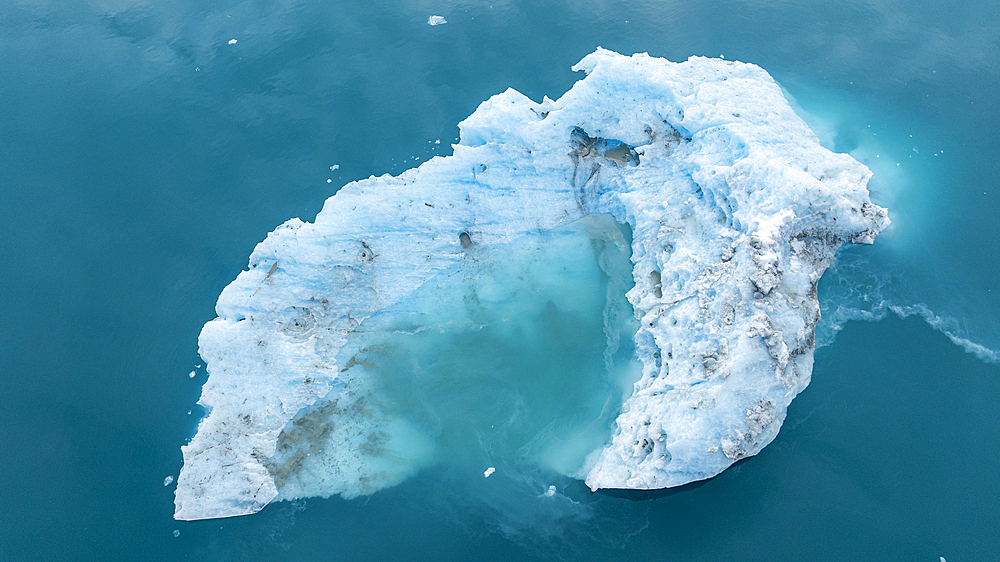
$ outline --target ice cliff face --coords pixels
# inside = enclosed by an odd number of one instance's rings
[[[198,343],[210,374],[200,401],[209,412],[184,453],[175,501],[177,520],[252,514],[274,499],[337,494],[352,497],[398,483],[431,462],[434,440],[412,421],[373,399],[378,343],[405,325],[418,332],[422,325],[476,325],[470,305],[439,304],[489,266],[493,276],[510,269],[501,262],[545,261],[574,250],[573,244],[539,247],[535,256],[506,249],[520,239],[573,231],[612,247],[624,239],[594,216],[609,216],[630,226],[633,287],[626,295],[640,324],[634,336],[635,354],[642,368],[604,443],[571,472],[596,488],[663,488],[711,477],[743,457],[756,454],[776,436],[790,401],[808,384],[812,368],[814,327],[820,316],[815,286],[838,248],[845,242],[868,243],[889,223],[885,210],[870,203],[866,186],[870,172],[850,156],[828,152],[790,108],[774,81],[758,66],[702,57],[678,64],[640,54],[627,57],[600,48],[573,67],[588,74],[560,99],[535,103],[512,89],[492,97],[463,123],[453,157],[436,158],[397,177],[382,176],[349,184],[328,200],[313,224],[294,219],[277,228],[252,253],[249,267],[220,295],[216,319],[205,325]],[[532,292],[511,290],[526,274],[478,291],[475,297],[529,307]]]

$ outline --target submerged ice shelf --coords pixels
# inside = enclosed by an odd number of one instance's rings
[[[255,513],[272,500],[340,494],[349,498],[399,483],[421,469],[467,453],[480,478],[486,465],[449,428],[460,423],[475,426],[478,410],[452,391],[473,386],[489,398],[510,391],[525,443],[516,449],[549,470],[584,479],[591,488],[661,489],[711,477],[741,458],[756,454],[776,436],[789,403],[809,382],[819,308],[815,286],[838,248],[846,242],[869,243],[888,223],[886,211],[868,201],[868,169],[846,155],[828,152],[791,108],[768,73],[751,64],[695,57],[683,63],[598,49],[573,68],[588,74],[560,99],[536,103],[512,89],[492,97],[460,124],[461,139],[452,156],[435,158],[396,177],[386,176],[350,183],[329,199],[313,224],[291,219],[270,234],[252,253],[249,267],[220,295],[216,319],[205,325],[198,344],[210,374],[199,402],[209,411],[191,442],[183,447],[184,465],[177,482],[175,518],[189,520]],[[566,356],[587,359],[562,367],[534,347],[548,329],[600,342],[595,355],[567,346]],[[489,350],[494,361],[462,361],[463,347]],[[561,367],[577,377],[576,387],[555,380]]]

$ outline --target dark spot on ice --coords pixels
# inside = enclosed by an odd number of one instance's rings
[[[362,248],[359,253],[359,257],[362,263],[368,263],[372,261],[377,255],[368,244],[364,241],[360,241]]]
[[[469,248],[472,244],[471,237],[468,232],[463,232],[459,234],[459,238],[462,248],[465,249]]]
[[[620,167],[627,166],[639,166],[639,155],[632,146],[618,140],[599,137],[590,137],[582,127],[574,127],[570,134],[570,143],[572,148],[571,157],[578,160],[584,158],[601,156]]]
[[[650,274],[650,278],[654,293],[657,298],[662,298],[662,292],[661,275],[659,271],[653,270]]]

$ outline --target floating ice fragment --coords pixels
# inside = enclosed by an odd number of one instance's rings
[[[255,248],[248,267],[218,298],[218,317],[204,326],[198,346],[211,374],[199,399],[207,413],[184,453],[175,500],[177,520],[205,519],[255,513],[272,501],[339,494],[347,499],[395,485],[437,462],[439,428],[421,425],[420,401],[377,394],[411,354],[400,338],[452,324],[457,332],[446,344],[458,347],[489,305],[510,318],[554,314],[574,306],[560,294],[575,275],[537,275],[535,264],[565,265],[619,247],[629,252],[620,268],[606,269],[607,299],[627,297],[626,310],[597,316],[607,334],[607,349],[624,347],[637,372],[622,389],[620,414],[576,461],[553,468],[568,477],[584,478],[590,488],[659,489],[712,477],[739,460],[756,454],[776,437],[790,401],[810,383],[819,310],[816,286],[842,243],[870,244],[889,223],[886,210],[871,203],[866,186],[872,172],[848,155],[830,153],[791,108],[770,75],[754,65],[695,56],[680,64],[639,54],[628,57],[599,48],[573,68],[588,74],[557,100],[533,101],[511,89],[489,99],[462,123],[453,156],[437,157],[401,174],[351,182],[328,200],[313,224],[292,218]],[[507,290],[528,281],[537,301]],[[611,317],[637,319],[621,332]],[[448,381],[454,387],[477,382],[460,378]],[[569,244],[583,231],[586,245]],[[544,368],[530,377],[550,376]]]
[[[429,25],[433,26],[445,24],[448,22],[443,16],[433,15],[429,17],[428,22]]]
[[[196,375],[196,371],[193,370],[188,374],[189,378],[195,378]]]
[[[233,45],[237,43],[238,42],[237,39],[230,39],[228,43],[229,45]]]
[[[552,485],[550,485],[544,495],[548,497],[553,497],[556,493],[556,486]]]
[[[176,530],[173,530],[172,535],[176,538],[180,536],[180,532],[178,529],[174,529]]]
[[[169,475],[164,479],[163,484],[165,487],[170,485],[174,480],[173,476]]]
[[[439,145],[441,143],[440,139],[438,139],[434,141],[434,144]]]
[[[332,179],[329,179],[329,178],[325,181],[328,183],[332,183]]]
[[[331,171],[334,171],[340,168],[339,164],[334,164],[336,165],[332,165],[330,168]]]

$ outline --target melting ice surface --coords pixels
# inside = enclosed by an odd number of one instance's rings
[[[869,243],[889,223],[885,210],[870,203],[866,187],[870,171],[847,155],[828,152],[789,106],[775,82],[756,65],[698,57],[682,63],[597,49],[573,68],[588,74],[560,99],[535,103],[512,89],[493,97],[460,125],[461,139],[452,156],[436,158],[397,177],[383,176],[349,184],[329,199],[313,224],[292,219],[275,230],[252,253],[249,267],[220,295],[216,319],[205,325],[198,344],[210,371],[200,402],[210,412],[186,447],[175,500],[177,519],[201,519],[254,513],[274,499],[369,494],[444,463],[476,473],[517,462],[586,481],[591,488],[667,488],[710,477],[766,446],[777,434],[789,403],[810,381],[818,308],[816,284],[842,243]]]

